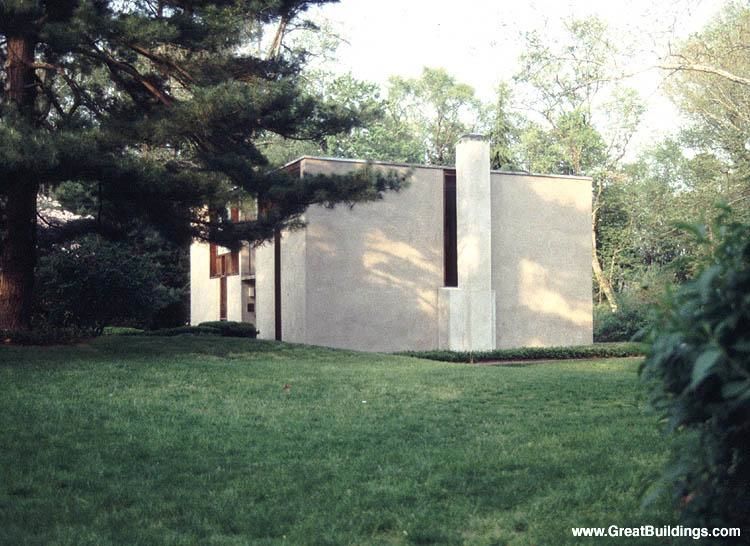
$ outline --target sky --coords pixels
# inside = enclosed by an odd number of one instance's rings
[[[350,71],[358,78],[385,84],[390,75],[417,77],[424,66],[444,68],[459,81],[471,85],[482,100],[491,101],[497,84],[503,80],[510,80],[517,69],[517,59],[522,50],[524,32],[534,30],[551,39],[562,37],[565,20],[595,15],[604,20],[623,47],[633,51],[631,71],[638,73],[627,83],[639,91],[647,102],[649,109],[644,117],[645,122],[635,141],[636,148],[673,130],[679,121],[677,113],[661,92],[662,72],[649,68],[668,45],[701,29],[724,5],[724,0],[514,0],[463,0],[459,1],[437,0],[342,0],[337,4],[327,5],[314,11],[313,16],[326,20],[344,40],[336,54],[336,66],[339,71]]]

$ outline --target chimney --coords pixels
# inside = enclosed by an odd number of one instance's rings
[[[456,181],[458,277],[458,287],[470,290],[491,290],[491,197],[490,174],[489,141],[481,135],[469,134],[461,137],[456,145]]]
[[[491,234],[492,228],[489,144],[486,138],[480,135],[470,134],[459,138],[456,149],[456,216],[458,286],[441,288],[439,292],[439,347],[447,349],[461,351],[491,350],[495,348],[495,293],[492,289],[492,257]]]

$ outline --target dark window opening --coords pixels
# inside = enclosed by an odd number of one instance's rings
[[[281,279],[281,232],[277,229],[274,234],[274,304],[275,326],[275,338],[278,342],[282,340],[282,324]]]
[[[455,170],[444,170],[443,212],[444,264],[444,286],[449,287],[458,287],[457,251],[457,230],[456,177]]]
[[[219,255],[217,249],[217,245],[210,243],[210,277],[212,278],[239,275],[239,252],[235,251]]]
[[[221,277],[220,282],[220,309],[219,318],[223,321],[227,320],[227,281],[226,277]]]

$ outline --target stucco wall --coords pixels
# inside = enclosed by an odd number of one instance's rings
[[[242,293],[242,287],[240,275],[227,276],[227,320],[232,321],[241,322],[243,318],[242,305],[243,300]]]
[[[258,337],[262,339],[275,339],[274,290],[274,253],[273,240],[255,248],[256,286],[256,327],[259,331]]]
[[[190,246],[190,324],[195,325],[201,322],[218,320],[219,314],[219,280],[209,278],[210,256],[209,245],[205,243],[195,242]]]
[[[283,232],[281,240],[281,265],[282,269],[281,284],[282,318],[282,340],[290,342],[304,343],[307,341],[306,334],[306,302],[307,298],[306,289],[306,229]]]
[[[315,206],[307,211],[307,285],[306,342],[315,344],[372,351],[392,351],[404,349],[428,349],[438,347],[437,290],[443,285],[443,170],[429,168],[413,168],[410,187],[398,193],[388,193],[382,201],[358,204],[352,208],[339,206],[332,210]],[[341,174],[362,167],[361,163],[304,159],[303,173]],[[399,167],[399,172],[409,172],[409,168]]]
[[[492,258],[493,266],[492,281],[496,296],[496,344],[497,348],[586,344],[592,341],[591,252],[591,183],[589,179],[492,173]]]

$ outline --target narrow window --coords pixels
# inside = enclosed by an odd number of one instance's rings
[[[282,340],[282,320],[281,281],[281,232],[277,229],[274,234],[274,302],[275,324],[275,338],[278,342]]]
[[[444,223],[443,227],[444,249],[444,286],[449,287],[458,287],[457,256],[457,235],[456,174],[455,170],[444,170],[443,207],[443,219]]]
[[[209,248],[210,258],[210,277],[213,278],[218,276],[217,255],[217,249],[215,244],[210,243]]]
[[[223,321],[227,320],[227,279],[224,275],[220,279],[220,306],[219,319]]]

